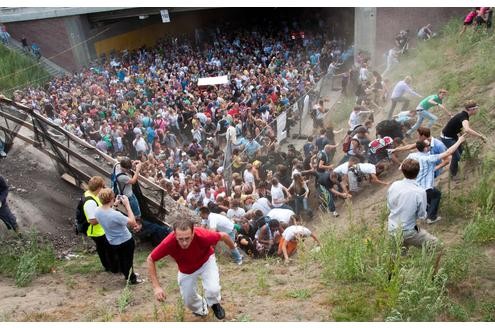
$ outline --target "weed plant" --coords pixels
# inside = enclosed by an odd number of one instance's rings
[[[0,274],[10,277],[15,277],[16,286],[21,287],[27,286],[37,275],[50,272],[55,265],[56,260],[54,250],[50,243],[43,239],[36,231],[32,230],[22,235],[14,236],[3,241],[0,251]]]

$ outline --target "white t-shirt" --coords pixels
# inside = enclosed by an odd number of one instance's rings
[[[264,197],[263,197],[261,198],[260,198],[252,205],[251,210],[258,210],[258,209],[262,211],[263,215],[267,215],[271,209],[270,203],[268,199]]]
[[[245,211],[243,208],[239,207],[236,209],[230,208],[227,212],[227,219],[228,217],[231,221],[232,220],[235,218],[240,218],[244,216],[245,215]]]
[[[284,201],[285,197],[282,187],[282,186],[280,183],[276,186],[272,186],[271,188],[272,206],[275,207],[280,207],[284,204],[283,199]],[[277,202],[278,200],[278,204]]]
[[[350,115],[349,122],[350,120],[350,129],[352,130],[357,126],[361,124],[360,113],[355,111],[352,111]]]
[[[358,165],[361,172],[365,174],[376,174],[376,167],[374,164],[368,163],[359,163]]]
[[[295,215],[296,214],[292,210],[279,208],[275,208],[275,209],[270,210],[267,215],[272,219],[276,219],[277,220],[281,223],[289,224],[291,216]]]
[[[346,175],[348,172],[348,162],[346,162],[336,167],[333,171],[335,173],[339,175]]]
[[[244,178],[244,182],[250,185],[252,185],[255,181],[254,175],[248,170],[246,169],[244,172],[243,176]]]
[[[233,231],[234,227],[234,223],[225,216],[220,214],[214,213],[210,213],[205,223],[206,223],[209,229],[213,229],[219,232],[231,233]]]
[[[282,237],[287,241],[291,241],[295,240],[297,236],[303,237],[307,237],[311,235],[311,231],[307,228],[303,226],[297,225],[293,225],[284,230]]]
[[[98,204],[93,200],[89,200],[84,203],[84,210],[87,215],[87,218],[90,219],[94,219],[96,218],[95,213],[98,207]]]

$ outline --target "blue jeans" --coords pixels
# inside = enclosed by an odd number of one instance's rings
[[[431,219],[432,220],[436,220],[441,198],[441,191],[435,188],[431,188],[427,190],[426,189],[427,199],[427,218]]]
[[[231,256],[235,263],[239,263],[242,259],[242,257],[237,247],[231,250]],[[232,241],[235,243],[235,229],[228,233],[228,234]]]
[[[295,213],[298,215],[300,215],[303,210],[307,211],[308,209],[308,200],[306,197],[297,195],[295,197]]]
[[[128,197],[131,208],[133,213],[135,217],[141,217],[141,212],[140,210],[139,203],[136,196],[133,193],[131,197]]]
[[[421,125],[425,118],[429,120],[427,127],[430,128],[435,124],[438,119],[438,117],[426,110],[418,110],[417,113],[418,118],[417,119],[416,123],[408,130],[406,134],[409,136],[418,129]]]
[[[458,171],[458,164],[461,158],[462,153],[463,149],[461,144],[453,154],[452,157],[449,168],[451,176],[456,176]],[[441,137],[441,140],[447,148],[449,148],[457,142],[457,138],[455,139],[449,139]]]

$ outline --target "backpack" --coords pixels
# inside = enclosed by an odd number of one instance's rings
[[[349,131],[344,138],[343,142],[342,143],[342,149],[344,153],[347,153],[350,149],[352,139],[352,135],[350,131]]]
[[[86,234],[84,233],[86,233],[89,226],[90,225],[84,213],[84,205],[88,200],[92,200],[96,202],[96,200],[91,196],[86,197],[82,196],[79,200],[76,210],[75,221],[75,229],[76,235],[80,233]]]
[[[116,173],[116,169],[117,163],[113,168],[111,176],[111,183],[112,189],[115,195],[122,195],[123,193],[124,188],[120,186],[120,182],[119,184],[118,179],[121,175],[125,175],[124,171],[117,174]]]

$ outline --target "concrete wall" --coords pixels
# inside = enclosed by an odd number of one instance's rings
[[[410,45],[414,46],[416,42],[416,34],[418,29],[426,24],[431,23],[434,31],[438,32],[444,24],[453,18],[457,18],[459,23],[459,30],[461,29],[462,23],[465,16],[469,10],[468,8],[378,8],[376,20],[376,51],[378,62],[383,62],[383,54],[388,50],[394,46],[394,39],[396,34],[401,30],[409,29],[411,37]]]
[[[365,51],[371,55],[371,60],[373,67],[375,64],[375,60],[376,40],[377,10],[376,8],[366,7],[355,8],[354,31],[355,57],[359,51]]]
[[[53,18],[41,20],[18,22],[6,24],[9,32],[13,38],[19,41],[25,36],[30,46],[32,42],[37,43],[40,47],[43,56],[49,58],[54,62],[70,71],[76,70],[79,66],[76,61],[73,54],[70,41],[65,22],[66,18]]]

